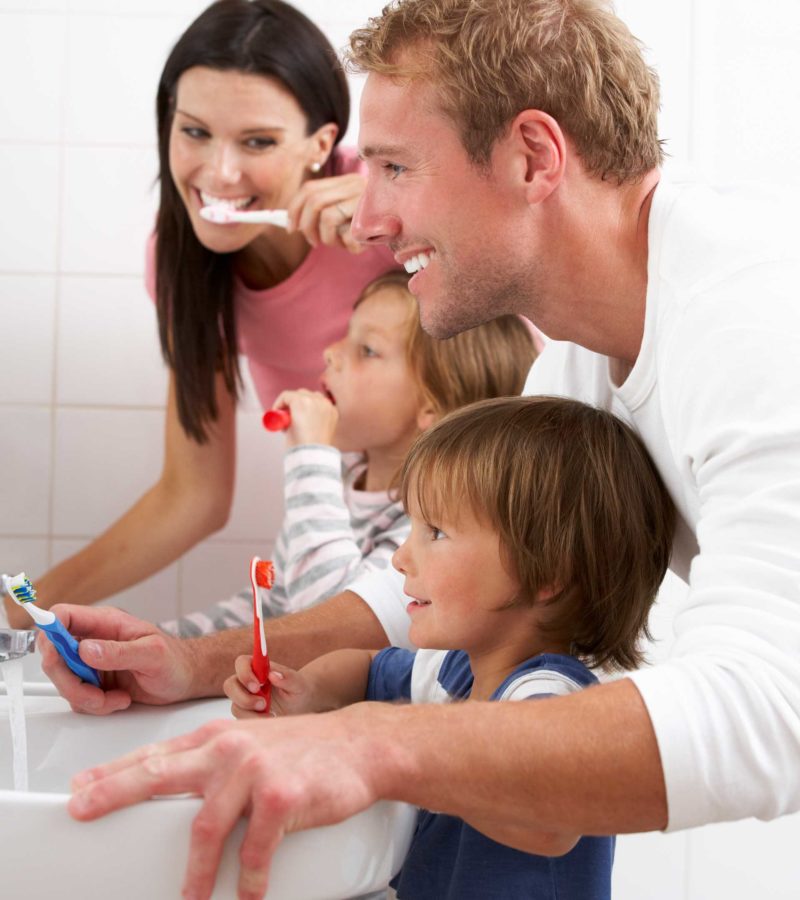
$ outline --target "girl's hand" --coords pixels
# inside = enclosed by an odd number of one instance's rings
[[[287,438],[287,445],[291,447],[306,444],[332,444],[338,421],[338,412],[335,406],[323,393],[303,389],[292,391],[285,391],[279,395],[272,408],[288,408],[291,415],[291,423],[286,432]]]
[[[354,212],[365,186],[365,177],[356,173],[317,179],[310,179],[305,182],[287,207],[289,218],[289,231],[301,231],[311,246],[324,245],[343,248],[352,253],[359,253],[365,248],[352,237],[350,225]]]
[[[272,687],[270,712],[272,716],[293,715],[316,711],[312,705],[313,695],[311,685],[301,673],[279,664],[271,663],[268,677]],[[266,704],[265,700],[258,695],[259,686],[251,667],[252,657],[248,655],[238,656],[235,662],[235,674],[229,677],[224,684],[225,693],[232,701],[232,713],[235,718],[240,719],[263,716]]]

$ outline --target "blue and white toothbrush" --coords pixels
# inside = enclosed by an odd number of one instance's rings
[[[23,572],[16,576],[10,577],[4,574],[0,576],[5,589],[15,602],[26,610],[39,628],[44,631],[70,669],[81,679],[98,687],[102,687],[97,670],[82,661],[78,653],[78,643],[56,616],[51,611],[41,609],[34,604],[36,593],[32,584]]]

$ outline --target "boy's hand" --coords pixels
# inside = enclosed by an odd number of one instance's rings
[[[292,447],[305,444],[332,444],[338,421],[338,412],[335,406],[324,394],[304,389],[281,392],[272,408],[288,408],[291,415],[291,423],[286,432],[288,446]]]
[[[299,672],[275,663],[270,664],[269,680],[272,685],[271,704],[271,714],[275,716],[294,715],[317,711],[313,704],[313,694],[310,682]],[[226,680],[224,686],[225,693],[232,700],[232,713],[235,718],[240,719],[263,716],[266,705],[265,700],[257,694],[259,686],[251,667],[252,657],[247,655],[238,656],[235,662],[235,673]]]

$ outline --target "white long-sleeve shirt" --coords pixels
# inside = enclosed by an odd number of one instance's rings
[[[637,363],[619,387],[610,380],[608,359],[571,343],[550,342],[532,369],[525,393],[566,395],[609,409],[633,426],[645,442],[678,509],[679,517],[671,566],[690,586],[674,617],[675,639],[667,662],[632,674],[654,726],[666,782],[670,830],[752,816],[767,819],[800,809],[800,327],[800,243],[794,217],[800,198],[781,197],[760,186],[723,189],[661,183],[655,191],[649,222],[649,256],[645,332]],[[374,609],[393,643],[407,646],[407,623],[399,580],[371,577],[349,585]]]
[[[285,513],[273,556],[275,579],[273,587],[262,595],[265,616],[276,616],[308,608],[339,592],[354,578],[390,567],[392,555],[410,532],[410,523],[399,500],[386,491],[364,491],[357,486],[368,465],[362,454],[343,454],[328,445],[301,445],[288,450],[284,458]],[[249,587],[203,612],[193,612],[176,621],[160,624],[165,631],[185,637],[191,637],[252,623],[252,593]]]

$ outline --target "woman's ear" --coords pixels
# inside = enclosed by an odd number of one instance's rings
[[[326,163],[332,152],[339,129],[335,123],[325,123],[310,136],[313,157],[312,162],[318,162],[321,168]]]

